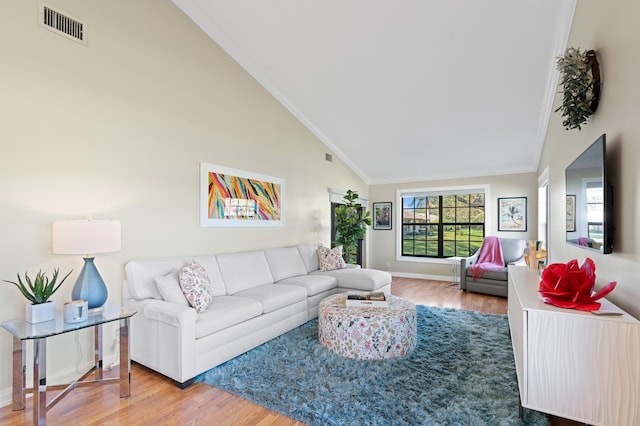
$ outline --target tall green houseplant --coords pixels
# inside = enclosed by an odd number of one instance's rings
[[[364,238],[367,229],[372,223],[370,212],[365,210],[361,204],[355,201],[360,197],[357,192],[349,190],[343,198],[345,203],[338,205],[335,209],[335,225],[336,229],[335,244],[343,246],[344,259],[348,263],[356,263],[356,259],[351,254],[357,250],[358,241]]]

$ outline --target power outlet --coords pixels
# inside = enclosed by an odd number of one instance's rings
[[[389,268],[391,267],[391,263],[388,259],[386,262],[386,267]]]

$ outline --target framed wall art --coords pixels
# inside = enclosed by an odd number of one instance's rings
[[[202,162],[200,166],[200,227],[268,227],[284,225],[284,207],[285,179],[278,178],[206,163]]]
[[[392,202],[379,202],[377,203],[373,203],[373,230],[392,230]]]
[[[523,232],[527,231],[527,197],[511,197],[509,198],[498,198],[498,231],[519,231]]]
[[[566,232],[575,232],[575,225],[576,203],[576,195],[566,195]]]

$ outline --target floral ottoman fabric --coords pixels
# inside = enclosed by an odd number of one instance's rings
[[[345,357],[366,360],[392,359],[408,355],[415,349],[417,329],[415,305],[411,302],[396,296],[387,295],[388,306],[384,307],[346,307],[346,293],[329,296],[319,303],[318,332],[319,340],[323,347]]]

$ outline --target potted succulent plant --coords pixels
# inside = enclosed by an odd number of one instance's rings
[[[55,268],[53,274],[50,280],[45,273],[39,271],[33,281],[25,271],[24,280],[17,274],[18,281],[2,280],[5,282],[15,285],[29,302],[26,306],[26,321],[32,323],[47,321],[55,318],[55,302],[48,300],[60,287],[72,271],[71,271],[58,282],[59,269]]]
[[[586,123],[588,117],[595,113],[599,102],[601,84],[599,66],[594,49],[582,53],[579,48],[566,48],[565,54],[557,58],[556,67],[561,74],[560,84],[562,88],[562,103],[554,112],[560,111],[564,119],[562,124],[567,130],[576,128],[580,131],[582,125]]]
[[[360,203],[355,202],[359,197],[358,193],[348,190],[344,197],[344,204],[338,205],[335,209],[335,225],[336,229],[335,244],[343,246],[343,252],[346,263],[355,263],[355,259],[352,258],[351,253],[357,249],[358,241],[364,238],[366,231],[366,227],[372,224],[370,212],[363,209]]]

